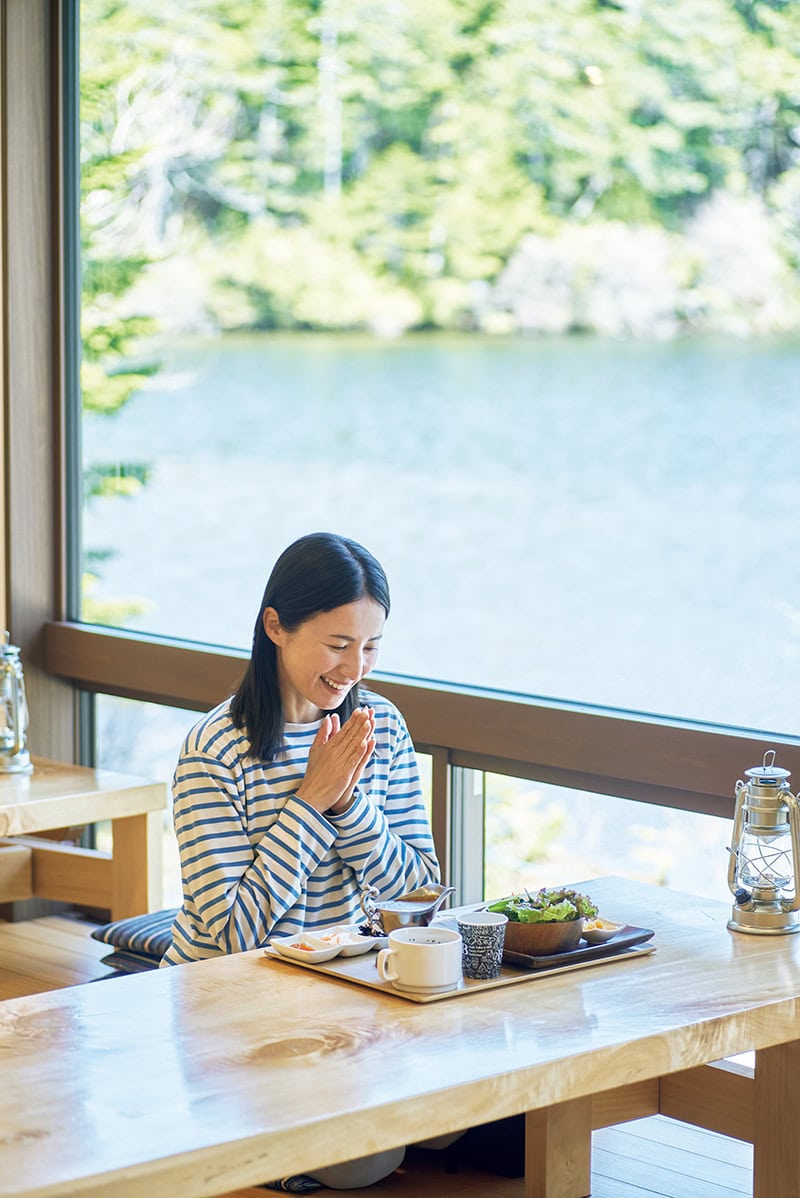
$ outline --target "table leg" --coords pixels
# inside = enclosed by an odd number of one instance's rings
[[[796,1198],[800,1191],[800,1087],[800,1040],[756,1052],[755,1075],[754,1168],[753,1198]]]
[[[162,886],[161,853],[163,816],[159,811],[112,820],[113,857],[111,909],[114,920],[158,909],[161,905]]]
[[[591,1192],[591,1096],[554,1105],[548,1108],[528,1112],[526,1116],[526,1149],[524,1198],[588,1198]]]

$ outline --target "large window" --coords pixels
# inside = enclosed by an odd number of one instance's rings
[[[464,5],[183,2],[81,0],[83,319],[84,619],[191,639],[246,647],[269,565],[291,538],[322,527],[360,538],[385,562],[396,600],[380,666],[397,673],[793,734],[800,644],[800,562],[788,551],[800,498],[800,415],[793,397],[800,360],[795,212],[800,166],[793,134],[800,100],[789,58],[798,36],[798,19],[782,5],[611,6],[579,1],[555,12],[509,1],[467,14]]]
[[[462,762],[561,782],[562,825],[586,785],[606,812],[617,795],[685,805],[693,789],[709,811],[752,759],[746,736],[731,761],[716,734],[678,728],[682,719],[794,735],[800,618],[792,517],[797,505],[798,418],[791,383],[798,369],[798,12],[783,3],[610,5],[580,0],[550,12],[511,0],[492,6],[311,2],[288,5],[88,0],[62,11],[79,15],[82,387],[81,618],[91,624],[246,648],[269,564],[294,535],[331,527],[361,538],[386,564],[395,596],[381,668],[425,680],[415,714],[440,776],[451,745]],[[450,728],[451,689],[458,682],[498,693],[491,726],[500,730],[508,692],[543,697],[544,734],[528,748],[529,715],[479,752]],[[536,832],[544,785],[485,781],[470,798],[487,844],[487,872],[502,855],[504,804]],[[88,670],[61,636],[51,667],[64,677],[142,697],[160,688],[108,670],[103,648]],[[108,703],[98,702],[99,746],[132,744]],[[194,705],[188,680],[164,697]],[[638,741],[629,772],[622,734]],[[654,715],[604,720],[613,708]],[[589,753],[580,737],[597,711]],[[47,289],[30,290],[30,314]]]
[[[395,674],[793,735],[800,642],[799,565],[788,552],[800,493],[800,420],[792,391],[800,360],[796,220],[800,167],[793,133],[800,104],[792,62],[800,25],[785,5],[620,6],[577,1],[553,14],[509,1],[467,14],[462,5],[300,3],[292,5],[81,0],[80,98],[83,390],[82,618],[90,622],[245,649],[269,565],[289,539],[320,527],[358,537],[383,560],[394,587],[394,609],[380,665]],[[725,848],[720,824],[657,809],[644,815],[621,799],[479,773],[458,818],[471,822],[462,866],[475,890],[479,856],[488,890],[529,868],[559,871],[572,860],[685,886],[700,859]],[[168,776],[180,741],[167,712],[107,699],[97,706],[100,762]]]

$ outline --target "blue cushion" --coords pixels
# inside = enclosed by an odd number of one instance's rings
[[[157,964],[172,943],[171,930],[178,908],[170,908],[115,921],[95,928],[91,933],[92,937],[102,942],[110,944],[123,953],[148,959],[151,964]],[[106,963],[113,963],[107,958],[103,958]],[[114,966],[120,968],[120,963]],[[119,955],[115,952],[112,957]]]
[[[101,962],[121,973],[137,973],[157,969],[159,965],[159,958],[146,954],[142,954],[119,950],[101,958]]]

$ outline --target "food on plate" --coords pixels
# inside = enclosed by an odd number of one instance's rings
[[[341,945],[341,946],[361,943],[361,935],[358,929],[350,927],[333,927],[321,932],[315,934],[315,939],[319,942],[326,945]]]
[[[325,962],[346,951],[353,951],[336,945],[321,945],[312,935],[302,935],[292,938],[279,938],[273,939],[265,950],[268,954],[274,949],[279,956],[311,965]]]
[[[616,922],[598,916],[590,920],[585,920],[582,934],[585,940],[591,945],[605,944],[625,928],[624,924]]]
[[[381,945],[381,940],[364,937],[357,926],[339,925],[312,932],[308,931],[289,938],[278,938],[271,940],[270,947],[275,949],[279,955],[310,964],[317,964],[329,961],[336,957],[352,957],[364,954]]]
[[[529,924],[559,922],[569,922],[580,919],[595,919],[598,914],[598,908],[589,897],[569,888],[543,888],[533,892],[525,890],[489,904],[490,911],[507,915],[510,923],[525,923]]]

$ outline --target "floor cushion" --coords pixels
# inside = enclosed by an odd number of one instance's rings
[[[111,922],[97,927],[90,934],[95,940],[112,945],[115,951],[102,959],[103,963],[119,971],[129,973],[138,972],[158,967],[162,957],[172,942],[171,930],[178,908],[169,908]]]

